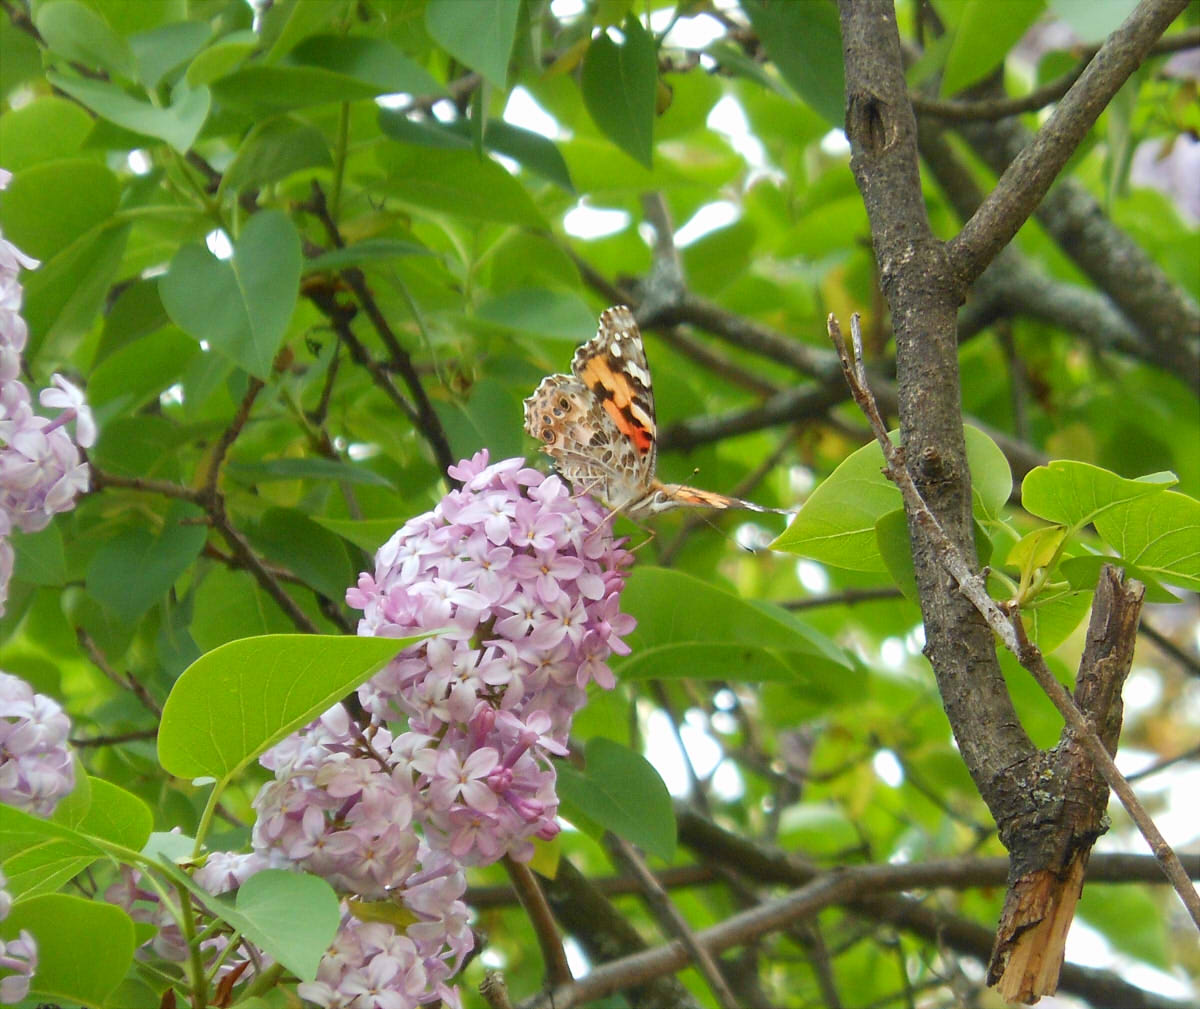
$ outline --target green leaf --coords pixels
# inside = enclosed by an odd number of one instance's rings
[[[477,309],[478,317],[501,326],[574,345],[584,342],[594,334],[596,327],[596,314],[582,298],[573,293],[542,289],[524,289],[493,297]]]
[[[205,22],[183,20],[165,24],[134,36],[130,40],[136,62],[138,79],[147,90],[155,89],[166,75],[197,55],[212,35],[212,27]]]
[[[61,586],[66,582],[67,574],[62,538],[58,525],[53,524],[37,533],[24,533],[14,529],[10,537],[15,556],[13,577],[32,584],[43,586]]]
[[[946,62],[942,83],[942,94],[952,95],[989,74],[1003,61],[1008,52],[1045,9],[1045,0],[1008,0],[1000,5],[987,0],[965,0]]]
[[[424,636],[394,639],[348,636],[300,635],[270,635],[233,641],[205,654],[180,675],[164,706],[158,739],[159,762],[170,773],[186,779],[209,776],[224,783],[266,749],[315,718],[360,685],[402,650]]]
[[[607,34],[601,34],[591,42],[581,75],[581,88],[585,104],[594,122],[611,141],[648,169],[652,166],[652,148],[656,93],[658,78],[656,49],[653,40],[635,17],[628,16],[623,26],[624,42],[618,46]]]
[[[520,7],[520,0],[476,0],[468,5],[456,0],[428,0],[425,12],[425,23],[430,36],[458,61],[477,71],[496,88],[505,89],[507,85],[508,65],[513,46]]]
[[[341,539],[295,509],[271,508],[264,513],[260,522],[248,532],[251,542],[269,559],[281,564],[328,598],[338,602],[344,599],[347,586],[352,584],[355,574],[347,551]]]
[[[840,29],[836,7],[823,3],[765,2],[761,0],[743,0],[742,5],[764,47],[784,79],[806,103],[832,125],[839,127],[844,124],[844,75]]]
[[[31,337],[25,358],[32,359],[48,344],[59,353],[94,325],[123,257],[130,230],[130,225],[113,226],[110,222],[105,222],[44,263],[25,280],[25,297],[24,316],[29,325]]]
[[[126,286],[117,297],[105,317],[100,339],[92,360],[92,367],[96,368],[116,351],[164,327],[169,321],[160,299],[157,282],[152,280],[138,280]],[[93,401],[93,392],[89,381],[89,402]]]
[[[74,827],[80,834],[137,851],[141,850],[150,836],[153,825],[153,814],[148,806],[137,796],[104,779],[92,776],[88,781],[91,793],[91,801],[85,814]]]
[[[6,804],[0,804],[0,858],[7,881],[7,889],[16,897],[54,891],[105,854],[105,850],[95,841],[66,826],[31,815]]]
[[[586,770],[582,773],[564,763],[557,764],[558,786],[561,813],[574,822],[573,812],[585,823],[590,823],[610,831],[666,861],[673,859],[676,843],[676,822],[669,792],[654,767],[641,755],[608,739],[597,737],[588,741],[585,748]]]
[[[302,981],[315,980],[318,964],[336,937],[341,915],[338,897],[326,881],[314,875],[269,868],[255,874],[239,887],[236,898],[236,920],[231,922],[262,950],[286,967]]]
[[[274,633],[285,633],[294,630],[294,624],[274,600],[257,582],[224,568],[208,570],[192,596],[192,618],[189,631],[199,649],[208,651],[233,640]]]
[[[330,518],[322,516],[314,516],[313,521],[367,552],[373,554],[408,520],[404,517],[358,520]]]
[[[89,595],[126,624],[133,624],[151,607],[160,602],[175,582],[189,567],[203,548],[207,535],[206,526],[197,521],[203,514],[199,507],[183,502],[174,502],[158,535],[154,535],[141,526],[124,531],[101,545],[89,563],[86,584]]]
[[[622,597],[622,608],[636,617],[639,625],[626,639],[633,652],[616,666],[624,677],[627,667],[632,675],[659,676],[679,675],[733,679],[776,679],[786,675],[795,679],[796,666],[814,667],[841,676],[854,668],[854,664],[842,649],[789,613],[765,603],[753,603],[682,572],[645,566],[632,573]],[[720,645],[712,659],[705,659],[699,646]],[[755,657],[753,663],[746,660],[747,652]]]
[[[876,525],[880,518],[902,506],[901,494],[882,473],[883,457],[879,444],[872,442],[847,457],[811,495],[788,528],[771,546],[843,568],[874,573],[886,573],[890,569],[880,551]],[[976,427],[963,426],[973,486],[973,506],[980,518],[993,518],[1011,493],[1011,475],[1006,461],[993,441]],[[898,432],[890,433],[893,442],[898,442]],[[885,523],[885,532],[893,531]]]
[[[1141,497],[1109,509],[1094,520],[1099,535],[1128,563],[1157,580],[1195,591],[1200,591],[1200,501],[1178,492],[1168,491],[1157,495]]]
[[[175,256],[167,274],[160,279],[160,293],[164,307],[174,322],[195,339],[203,340],[251,374],[265,381],[270,375],[272,363],[294,311],[298,295],[301,261],[299,237],[290,220],[280,211],[268,210],[255,214],[247,223],[228,261],[218,260],[199,243],[184,246]]]
[[[92,128],[92,118],[75,103],[53,95],[48,95],[36,99],[17,109],[8,109],[0,120],[0,149],[3,153],[6,170],[19,174],[24,169],[35,164],[69,158],[78,153]]]
[[[114,905],[63,894],[47,894],[16,902],[8,918],[0,926],[0,935],[12,939],[24,928],[36,937],[38,949],[37,969],[31,983],[31,992],[63,1002],[99,1008],[125,976],[132,964],[135,947],[134,924],[128,914]]]
[[[133,68],[133,54],[127,42],[112,30],[102,16],[86,4],[71,0],[56,0],[38,7],[34,16],[34,24],[50,49],[67,60],[90,68],[108,71],[119,76],[131,77]]]
[[[495,379],[485,378],[473,384],[470,397],[465,404],[437,404],[435,410],[445,429],[455,457],[465,457],[482,447],[488,448],[492,459],[510,458],[524,453],[524,437],[521,430],[513,420],[521,415],[521,404],[508,385]]]
[[[303,268],[305,274],[339,270],[349,267],[385,262],[411,255],[428,256],[433,254],[431,250],[414,241],[382,238],[364,240],[338,249],[333,249],[306,261]]]
[[[168,331],[153,333],[119,349],[95,368],[88,382],[88,401],[104,420],[118,412],[131,414],[175,383],[184,373],[192,358],[202,353],[196,342],[172,326]]]
[[[170,104],[164,108],[133,98],[115,85],[106,82],[70,77],[55,73],[47,73],[47,80],[107,121],[131,131],[161,140],[180,153],[186,153],[191,147],[208,117],[211,104],[211,95],[207,87],[192,88],[183,80],[177,84]]]
[[[261,186],[280,180],[294,172],[313,167],[332,167],[332,159],[323,133],[314,127],[295,122],[285,117],[268,121],[255,127],[242,142],[233,161],[226,170],[222,185],[230,190],[238,191]]]
[[[1021,505],[1032,514],[1058,524],[1076,529],[1095,521],[1107,511],[1122,503],[1144,496],[1160,494],[1178,481],[1173,473],[1158,473],[1131,480],[1091,464],[1069,460],[1054,460],[1047,465],[1036,467],[1027,474],[1022,484]]]
[[[299,458],[277,458],[255,463],[230,463],[226,470],[242,479],[253,483],[296,479],[328,480],[394,489],[392,483],[384,476],[366,467],[317,457]]]
[[[539,227],[545,226],[541,214],[524,186],[499,165],[489,159],[479,160],[472,151],[420,149],[394,144],[379,153],[380,160],[389,170],[381,188],[402,204],[456,217]]]
[[[574,192],[569,170],[556,144],[544,136],[508,123],[502,119],[488,119],[482,140],[486,149],[506,156],[570,192]],[[452,150],[474,150],[471,136],[472,120],[460,119],[447,123],[412,120],[405,113],[381,108],[379,115],[380,126],[385,134],[402,143]]]
[[[109,220],[117,207],[120,196],[120,187],[115,175],[103,165],[89,159],[68,159],[38,164],[14,175],[4,195],[0,220],[5,238],[30,256],[45,260],[68,248],[89,231]]]
[[[308,37],[277,65],[250,64],[212,82],[213,94],[223,105],[255,113],[279,112],[322,104],[348,102],[372,98],[385,94],[404,93],[423,96],[440,94],[443,89],[425,70],[389,42],[362,36],[323,35]]]

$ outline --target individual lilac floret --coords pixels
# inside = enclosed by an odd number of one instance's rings
[[[26,930],[21,930],[17,939],[0,940],[0,1004],[15,1004],[22,1001],[28,994],[31,980],[37,969],[37,945],[32,935]],[[12,898],[6,888],[8,880],[0,870],[0,921],[6,920],[12,908]]]
[[[36,693],[23,679],[0,671],[0,801],[41,817],[48,817],[61,798],[73,790],[75,782],[74,762],[67,742],[71,722],[60,705],[50,697]]]
[[[527,467],[521,458],[488,465],[485,451],[449,470],[463,487],[446,495],[433,510],[408,522],[377,553],[374,575],[363,573],[346,601],[363,612],[358,634],[394,637],[437,631],[429,640],[408,648],[358,692],[365,709],[381,722],[406,718],[409,730],[393,742],[393,767],[408,755],[415,798],[413,819],[426,829],[428,840],[467,864],[486,864],[505,854],[520,859],[532,856],[532,837],[550,838],[557,832],[554,755],[562,755],[573,715],[584,702],[591,681],[607,689],[615,683],[606,659],[629,651],[621,638],[633,629],[634,620],[618,610],[630,555],[612,538],[604,509],[587,497],[573,497],[560,479]]]

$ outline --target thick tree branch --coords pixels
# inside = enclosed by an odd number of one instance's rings
[[[952,264],[964,291],[1008,243],[1033,212],[1097,118],[1173,20],[1185,9],[1188,0],[1143,0],[1120,27],[1112,33],[1032,141],[1010,164],[988,197],[958,235],[947,245]]]

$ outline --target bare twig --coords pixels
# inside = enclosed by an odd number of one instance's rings
[[[76,638],[88,654],[94,664],[109,680],[122,689],[130,691],[145,708],[157,717],[161,717],[162,708],[145,686],[130,673],[119,674],[112,668],[104,654],[91,636],[83,627],[76,626]]]
[[[692,929],[649,869],[641,855],[629,842],[609,833],[605,839],[610,852],[637,880],[643,895],[660,924],[681,942],[723,1009],[735,1009],[739,1004],[711,953],[698,943]]]
[[[1030,672],[1086,748],[1095,765],[1139,829],[1199,929],[1200,925],[1200,896],[1190,882],[1175,852],[1171,849],[1117,767],[1099,736],[1049,669],[1039,649],[1027,637],[1018,611],[1006,612],[987,592],[984,575],[973,571],[926,504],[908,472],[902,448],[893,444],[870,390],[861,357],[861,336],[857,314],[852,317],[851,330],[856,356],[851,358],[836,318],[831,314],[828,321],[829,335],[836,348],[855,401],[869,421],[884,454],[886,475],[897,485],[905,501],[906,511],[932,544],[939,561],[1008,650]]]
[[[1007,98],[972,100],[962,99],[938,100],[914,93],[910,98],[915,111],[947,121],[996,120],[1037,110],[1061,98],[1084,72],[1101,47],[1093,46],[1084,50],[1080,62],[1069,71],[1025,95]],[[1150,55],[1166,54],[1200,46],[1200,28],[1191,28],[1159,40],[1149,51]]]
[[[505,855],[503,863],[523,908],[529,918],[541,949],[549,983],[553,985],[569,985],[572,981],[572,976],[553,916],[538,882],[528,867]]]

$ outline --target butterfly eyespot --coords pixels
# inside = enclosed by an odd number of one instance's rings
[[[568,399],[562,396],[558,402],[556,412],[561,415],[567,413],[570,408],[570,403]]]
[[[542,432],[542,440],[548,444],[553,443],[555,439],[555,435],[553,429],[549,427],[545,427]]]

